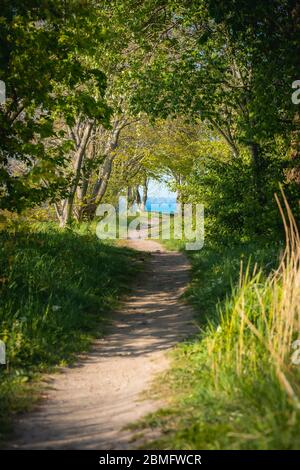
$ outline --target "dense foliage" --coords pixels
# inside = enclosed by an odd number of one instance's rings
[[[115,203],[121,194],[144,210],[150,180],[164,181],[178,196],[178,201],[205,205],[206,246],[202,252],[192,254],[193,278],[188,294],[200,317],[202,336],[178,350],[170,380],[179,390],[172,409],[152,418],[151,425],[160,425],[167,431],[160,445],[181,448],[296,448],[299,444],[299,372],[289,363],[292,341],[299,336],[299,238],[297,227],[300,215],[300,112],[291,95],[296,88],[299,95],[300,2],[291,0],[221,0],[2,0],[0,15],[0,79],[6,86],[6,101],[0,104],[0,339],[6,342],[9,360],[7,367],[0,370],[0,421],[8,411],[24,409],[25,383],[37,372],[72,359],[74,353],[85,348],[95,333],[101,333],[106,310],[111,310],[136,270],[135,256],[127,250],[99,243],[86,224],[94,221],[97,205],[103,201]],[[282,190],[287,198],[290,228],[283,224],[274,195]],[[34,225],[29,215],[39,220],[40,212],[47,216],[42,224]],[[284,241],[284,227],[288,240],[286,256],[280,258]],[[180,244],[170,241],[169,246],[178,249]],[[273,271],[281,259],[279,271]]]

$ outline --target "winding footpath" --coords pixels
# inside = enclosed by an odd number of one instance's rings
[[[22,415],[16,423],[15,440],[10,444],[9,448],[20,449],[130,449],[136,447],[133,441],[134,431],[127,428],[130,424],[161,407],[163,403],[143,397],[143,392],[147,391],[156,374],[164,372],[168,367],[167,351],[179,342],[185,339],[195,331],[192,309],[181,301],[180,297],[188,283],[189,265],[184,255],[180,253],[164,251],[160,244],[150,240],[129,240],[128,245],[134,249],[150,252],[150,259],[133,292],[115,315],[110,334],[96,341],[91,351],[80,358],[75,366],[63,368],[61,372],[47,377],[47,397],[32,413]]]

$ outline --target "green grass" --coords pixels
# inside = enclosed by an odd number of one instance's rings
[[[153,428],[161,431],[161,437],[158,441],[147,444],[147,448],[176,449],[300,449],[299,427],[300,423],[299,402],[300,375],[298,369],[290,365],[290,342],[284,345],[286,349],[283,354],[284,365],[271,355],[268,347],[269,341],[279,355],[284,326],[287,322],[282,320],[287,300],[296,320],[299,290],[299,271],[287,267],[283,277],[274,281],[269,273],[278,265],[279,245],[255,242],[218,247],[206,245],[201,252],[190,253],[192,264],[193,279],[186,296],[198,311],[199,333],[193,341],[178,346],[173,353],[172,369],[156,384],[158,396],[171,396],[168,406],[148,417],[137,425],[140,429]],[[241,259],[245,270],[250,257],[248,275],[239,283]],[[284,380],[288,380],[296,393],[296,399],[291,399],[288,386]],[[255,275],[250,276],[256,262],[264,268]],[[295,286],[292,295],[285,293],[291,285]],[[250,324],[260,333],[261,339],[254,334]],[[297,324],[293,334],[297,333]]]
[[[87,225],[81,226],[79,230],[60,230],[53,224],[45,223],[29,226],[13,231],[0,233],[0,339],[6,343],[7,359],[7,366],[0,366],[0,437],[8,431],[12,415],[16,412],[27,409],[37,397],[35,378],[42,372],[48,371],[58,365],[62,365],[72,362],[78,352],[87,350],[93,338],[101,336],[110,322],[110,313],[117,305],[121,295],[127,292],[133,279],[139,268],[137,256],[133,251],[100,242]]]
[[[252,270],[256,264],[263,268],[265,273],[268,273],[277,267],[279,247],[277,243],[270,243],[259,241],[253,242],[237,243],[230,245],[212,244],[206,243],[201,251],[187,252],[192,264],[192,281],[186,294],[188,299],[199,313],[199,322],[213,321],[218,322],[219,318],[218,310],[216,306],[231,294],[232,288],[237,285],[239,279],[241,262],[244,268],[249,264],[250,270]]]

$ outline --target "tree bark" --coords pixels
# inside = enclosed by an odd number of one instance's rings
[[[141,203],[141,210],[144,211],[145,211],[146,207],[146,203],[148,198],[148,180],[149,179],[145,178],[143,184],[142,189],[143,187],[143,193]]]
[[[109,137],[104,150],[104,156],[105,154],[104,162],[101,167],[98,173],[98,176],[93,188],[91,197],[83,211],[90,221],[95,215],[97,207],[101,202],[106,192],[107,186],[111,175],[112,169],[113,161],[115,157],[114,151],[118,145],[121,130],[129,123],[123,119],[116,119],[114,123],[112,131]]]
[[[214,120],[210,118],[209,120],[214,127],[222,136],[224,138],[231,149],[233,153],[233,154],[236,158],[239,157],[239,149],[235,142],[230,129],[228,125],[226,129],[225,129]]]
[[[76,147],[77,147],[73,159],[74,177],[71,184],[69,195],[62,203],[61,210],[57,210],[57,214],[60,214],[59,218],[61,227],[65,227],[65,226],[70,224],[72,219],[73,213],[74,200],[79,183],[80,179],[82,166],[86,149],[94,124],[94,122],[89,121],[85,125],[79,140],[75,139]]]

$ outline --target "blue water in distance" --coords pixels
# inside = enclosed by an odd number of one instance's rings
[[[160,197],[151,197],[147,199],[147,200],[145,208],[147,212],[158,212],[163,213],[172,214],[176,213],[176,204],[177,206],[176,198]]]

